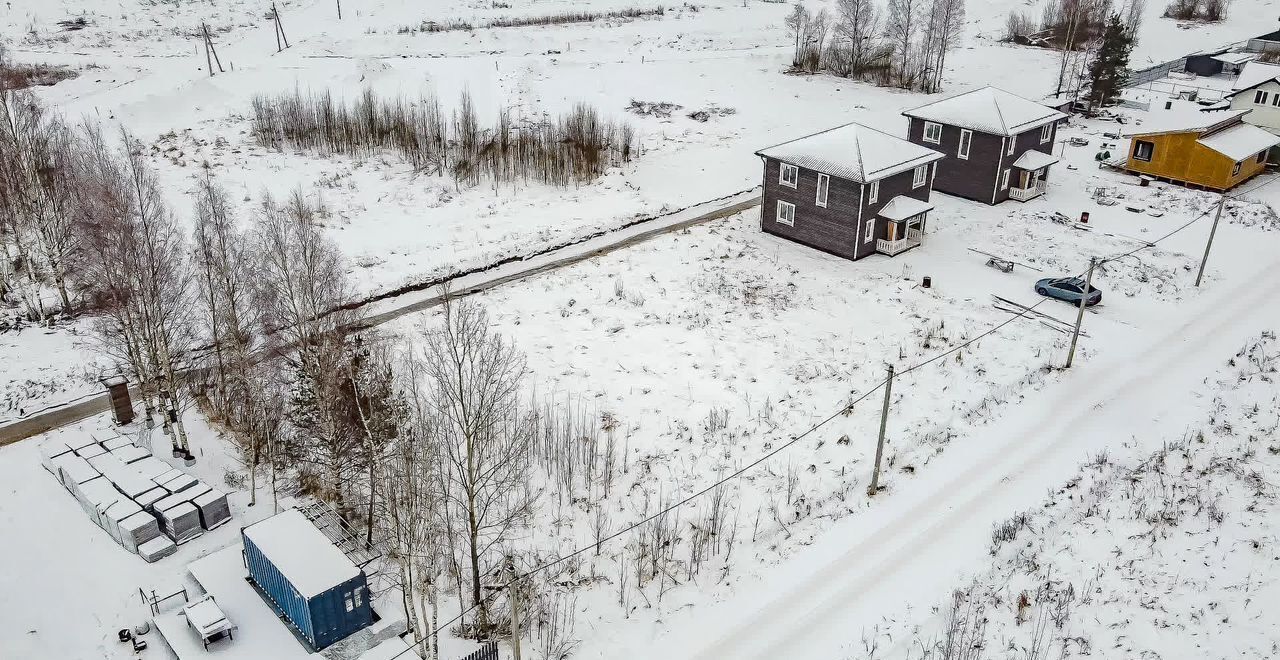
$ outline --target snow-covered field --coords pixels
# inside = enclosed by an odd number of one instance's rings
[[[932,611],[887,609],[877,629],[863,637],[886,658],[920,657],[920,650],[939,643],[957,648],[980,643],[987,658],[1050,658],[1087,656],[1150,658],[1214,657],[1273,658],[1280,643],[1280,630],[1270,604],[1280,599],[1277,547],[1280,540],[1275,523],[1280,454],[1277,366],[1280,350],[1274,333],[1266,332],[1240,348],[1208,382],[1202,418],[1149,454],[1118,436],[1067,481],[1051,488],[1043,501],[992,528],[988,562],[974,570]]]
[[[1096,657],[1129,657],[1148,647],[1182,658],[1160,623],[1218,644],[1239,628],[1239,648],[1267,658],[1268,549],[1276,540],[1263,509],[1244,511],[1248,482],[1227,466],[1276,467],[1264,438],[1248,460],[1249,433],[1274,429],[1274,415],[1247,412],[1276,398],[1255,351],[1276,351],[1270,338],[1213,378],[1201,350],[1265,328],[1267,304],[1223,315],[1223,328],[1196,327],[1198,343],[1182,344],[1174,329],[1257,295],[1250,287],[1275,264],[1280,186],[1262,187],[1228,209],[1202,291],[1192,285],[1214,197],[1161,184],[1139,189],[1130,178],[1098,169],[1093,158],[1116,125],[1086,121],[1062,133],[1089,139],[1087,148],[1063,145],[1045,198],[991,208],[936,194],[923,247],[897,257],[848,262],[760,233],[756,210],[682,231],[477,295],[501,331],[526,353],[539,396],[570,400],[598,423],[621,465],[612,490],[586,489],[587,503],[548,493],[523,548],[544,559],[591,543],[600,525],[617,530],[780,447],[879,383],[889,363],[903,369],[946,355],[894,381],[882,498],[865,497],[879,416],[879,391],[727,487],[728,514],[710,555],[695,559],[695,528],[712,514],[702,502],[680,511],[667,577],[638,584],[624,569],[643,543],[633,534],[565,569],[576,599],[578,658],[829,656],[893,634],[880,651],[936,635],[947,590],[976,577],[990,615],[989,640],[1022,640],[1036,619],[1017,627],[1012,604],[1026,590],[1038,616],[1043,569],[1052,565],[1055,594],[1073,584],[1072,620]],[[461,3],[429,8],[412,0],[347,3],[338,23],[333,2],[278,2],[293,47],[278,55],[264,6],[245,3],[13,2],[0,9],[0,30],[24,60],[65,63],[82,75],[39,93],[66,112],[122,124],[145,142],[179,218],[192,215],[186,196],[205,163],[230,191],[245,222],[267,192],[279,198],[298,187],[325,203],[325,225],[345,254],[362,295],[376,294],[756,186],[759,147],[853,120],[899,134],[905,124],[899,113],[932,97],[829,77],[784,75],[789,56],[784,3],[721,0],[671,7],[661,16],[556,26],[425,33],[411,30],[423,22],[649,6],[616,0]],[[417,173],[391,155],[359,159],[263,149],[248,134],[251,96],[296,88],[353,96],[364,88],[412,99],[430,89],[449,107],[467,89],[485,118],[503,106],[528,116],[560,112],[581,100],[637,127],[641,156],[592,183],[568,190],[534,185],[458,189],[450,179]],[[0,657],[123,658],[113,631],[144,616],[134,590],[183,584],[186,563],[235,541],[229,525],[151,566],[115,546],[38,465],[37,443],[106,423],[102,418],[0,449],[0,536],[25,540],[4,545],[4,594],[53,593],[36,607],[17,597],[0,602],[0,617],[17,633],[0,636]],[[94,390],[100,363],[80,324],[0,335],[0,419]],[[1057,76],[1053,53],[997,43],[1008,9],[1040,9],[1006,0],[970,4],[964,45],[947,59],[946,94],[988,83],[1038,99]],[[1095,273],[1105,303],[1087,315],[1077,367],[1063,373],[1067,336],[1037,319],[1019,319],[960,351],[950,350],[1011,318],[992,304],[992,294],[1031,305],[1035,278],[1082,272],[1089,258],[1128,252],[1199,217],[1201,223]],[[1101,410],[1091,384],[1157,350],[1189,355],[1183,365],[1105,390],[1116,399],[1157,400],[1168,421],[1140,440],[1089,433],[1067,451],[1053,405]],[[1134,66],[1256,35],[1275,0],[1236,0],[1228,22],[1182,29],[1151,6]],[[1127,538],[1152,528],[1126,495],[1156,498],[1152,484],[1187,467],[1206,472],[1193,497],[1220,498],[1221,524],[1184,508],[1156,547]],[[218,484],[234,462],[224,440],[192,418],[202,479]],[[1181,558],[1208,551],[1219,580],[1173,603],[1165,590],[1193,592],[1185,580],[1210,581],[1149,560],[1154,549]],[[991,522],[1032,507],[1030,524],[988,558],[982,541]],[[944,487],[974,476],[1008,481],[1007,492],[982,482],[983,502],[947,510]],[[190,32],[208,20],[228,72],[209,78]],[[1024,471],[975,473],[974,463],[1043,449],[1047,457]],[[1111,457],[1041,508],[1036,503],[1103,445]],[[1169,425],[1206,429],[1158,466],[1145,459],[1164,441],[1181,442]],[[995,253],[1044,271],[996,272],[969,248]],[[666,118],[626,113],[632,99],[682,105]],[[396,321],[387,332],[410,342],[430,311]],[[238,489],[230,501],[241,523],[266,513]],[[834,570],[834,560],[902,578],[899,584]],[[897,564],[866,543],[877,531],[898,542]],[[1076,310],[1051,300],[1036,309],[1069,324]],[[85,15],[86,29],[62,33],[55,21]],[[714,106],[735,110],[700,122],[687,114]],[[797,624],[802,617],[833,617],[815,630]],[[1108,571],[1095,577],[1085,562],[1106,558]],[[922,540],[935,535],[947,543],[931,555]],[[1024,549],[1043,550],[1033,571]],[[1121,205],[1097,204],[1097,188]]]

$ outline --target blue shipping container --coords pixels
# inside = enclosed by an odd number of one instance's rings
[[[290,622],[315,651],[320,650],[371,624],[372,616],[365,574],[298,510],[292,509],[242,529],[244,554],[250,577],[266,596],[272,606]]]

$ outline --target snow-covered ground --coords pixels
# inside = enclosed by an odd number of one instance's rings
[[[1174,658],[1185,657],[1273,658],[1280,640],[1271,604],[1280,600],[1277,548],[1280,538],[1275,523],[1280,454],[1277,366],[1280,350],[1275,333],[1266,332],[1242,346],[1211,379],[1199,408],[1200,419],[1150,453],[1138,448],[1159,445],[1158,437],[1134,443],[1119,435],[1068,480],[1050,489],[1043,501],[992,528],[988,558],[930,613],[928,607],[885,608],[884,616],[863,638],[882,648],[882,658],[919,657],[918,650],[946,640],[952,625],[971,641],[983,644],[986,658],[1048,658],[1085,656]]]
[[[428,8],[412,0],[348,3],[339,24],[328,1],[278,3],[293,47],[278,55],[264,7],[242,3],[12,2],[0,9],[0,33],[18,43],[18,58],[77,66],[81,76],[38,92],[68,113],[121,123],[146,143],[179,217],[191,216],[185,196],[205,161],[232,192],[244,220],[266,192],[279,197],[298,186],[327,205],[326,226],[345,252],[362,294],[374,294],[756,186],[760,147],[852,120],[900,134],[902,111],[932,97],[821,76],[787,76],[786,3],[720,0],[671,8],[660,18],[438,33],[401,33],[425,20],[465,19],[646,6],[613,0],[528,2],[511,9],[480,1]],[[1230,351],[1271,323],[1267,283],[1280,237],[1276,216],[1265,204],[1232,204],[1220,230],[1203,291],[1192,286],[1208,221],[1097,272],[1105,303],[1087,316],[1077,367],[1063,373],[1066,336],[1038,320],[1025,319],[894,382],[883,498],[864,497],[879,416],[879,393],[729,486],[732,525],[700,572],[691,574],[689,525],[709,515],[701,503],[681,513],[671,578],[637,587],[618,571],[638,551],[634,537],[608,546],[575,567],[578,657],[827,657],[855,650],[891,610],[896,641],[937,630],[933,607],[965,576],[1010,569],[1002,561],[1056,513],[1044,513],[990,564],[984,540],[992,523],[1036,505],[1048,484],[1062,484],[1098,449],[1110,446],[1115,476],[1193,423],[1221,389],[1229,407],[1261,394],[1206,380]],[[500,329],[524,351],[540,394],[580,401],[617,443],[623,470],[613,491],[587,494],[617,529],[770,451],[876,385],[890,362],[900,369],[927,360],[1008,319],[991,294],[1032,305],[1035,278],[1081,272],[1089,257],[1124,253],[1211,211],[1213,196],[1159,184],[1140,189],[1131,178],[1098,169],[1093,159],[1117,125],[1088,121],[1062,133],[1090,140],[1087,147],[1055,145],[1062,157],[1043,199],[990,207],[936,195],[924,246],[895,258],[845,261],[760,233],[756,211],[709,223],[478,295]],[[410,98],[430,89],[449,105],[467,88],[485,117],[504,105],[524,114],[557,113],[582,100],[637,127],[643,154],[634,162],[579,188],[455,188],[450,180],[415,173],[392,156],[359,159],[262,150],[247,135],[250,97],[298,87],[354,96],[363,87]],[[4,594],[53,593],[38,606],[14,597],[0,603],[0,616],[17,634],[0,636],[0,657],[123,658],[113,632],[144,617],[135,589],[182,585],[187,562],[234,542],[236,526],[223,527],[151,566],[114,545],[38,465],[38,443],[106,422],[99,419],[0,449],[0,536],[25,540],[4,545]],[[81,324],[58,330],[0,334],[0,417],[96,389],[96,368]],[[1009,8],[1039,8],[1011,1],[970,3],[964,45],[948,58],[947,94],[989,83],[1036,98],[1049,91],[1057,70],[1054,53],[996,43]],[[1152,5],[1134,65],[1256,35],[1275,0],[1237,0],[1224,24],[1181,29]],[[524,548],[545,558],[590,543],[594,516],[577,503],[548,496]],[[223,440],[192,418],[202,479],[217,484],[234,462]],[[209,78],[190,30],[207,19],[228,72]],[[633,99],[682,105],[668,118],[632,116],[624,110]],[[994,253],[1043,270],[999,273],[968,248]],[[241,524],[267,512],[236,489],[230,503]],[[411,339],[427,313],[397,321],[388,332]],[[62,34],[55,21],[84,13],[90,27]],[[686,114],[712,105],[736,111],[700,123]],[[1036,309],[1070,323],[1075,309],[1049,301]],[[1247,197],[1280,203],[1280,185],[1267,185]],[[1082,536],[1033,537],[1075,550]],[[1094,656],[1109,650],[1113,632],[1095,632]],[[1221,565],[1234,572],[1247,546]],[[1096,190],[1121,205],[1097,204]],[[1232,620],[1259,612],[1242,606]]]
[[[23,329],[0,332],[0,416],[0,422],[31,414],[49,405],[64,403],[104,389],[99,380],[103,375],[114,373],[113,365],[103,356],[93,337],[90,322],[81,320],[72,322],[59,322],[52,329],[27,325]]]

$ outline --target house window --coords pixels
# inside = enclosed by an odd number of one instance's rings
[[[356,608],[362,607],[363,603],[362,595],[363,587],[358,587],[353,591],[354,599],[354,604]]]
[[[1273,95],[1272,102],[1272,106],[1280,107],[1280,93],[1278,93]]]
[[[940,142],[942,130],[942,125],[938,123],[925,121],[924,123],[923,136],[924,141],[936,144]]]
[[[1269,92],[1261,90],[1257,90],[1255,93],[1254,103],[1260,105],[1264,105],[1268,102]]]
[[[878,201],[879,187],[879,181],[875,181],[870,184],[869,190],[868,203],[873,204]]]
[[[1052,136],[1053,124],[1047,124],[1042,127],[1041,132],[1040,141],[1042,144],[1050,141]]]
[[[1010,136],[1009,140],[1006,155],[1013,155],[1015,148],[1017,136]]]
[[[872,242],[874,238],[874,218],[866,220],[864,231],[864,244]]]
[[[1154,143],[1147,141],[1135,140],[1134,145],[1133,158],[1140,161],[1149,162],[1153,159]]]
[[[1231,176],[1237,176],[1240,172],[1242,163],[1237,161],[1234,165]]]
[[[1000,186],[1001,190],[1008,190],[1009,184],[1011,173],[1011,169],[1004,169],[1002,174]]]
[[[915,168],[913,174],[913,180],[912,187],[917,188],[923,186],[926,180],[928,167],[927,165],[922,165]]]
[[[777,201],[777,211],[776,222],[790,226],[794,226],[795,205],[784,201]]]
[[[779,182],[780,185],[784,185],[792,188],[796,188],[798,179],[798,167],[784,163],[781,164]]]
[[[962,130],[961,132],[957,156],[961,159],[968,159],[972,134],[972,132],[968,130]]]
[[[346,612],[351,612],[354,608],[352,599],[350,593],[345,595],[345,608]]]
[[[819,173],[817,179],[817,189],[815,202],[818,207],[826,207],[829,187],[829,175]]]

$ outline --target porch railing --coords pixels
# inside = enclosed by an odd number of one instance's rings
[[[908,229],[905,238],[891,241],[890,240],[878,239],[876,243],[877,248],[877,252],[890,256],[894,256],[906,250],[920,245],[922,236],[921,230],[917,229]]]
[[[1008,195],[1013,199],[1020,201],[1027,201],[1040,195],[1044,194],[1047,188],[1047,181],[1040,181],[1035,184],[1024,188],[1011,188]]]

